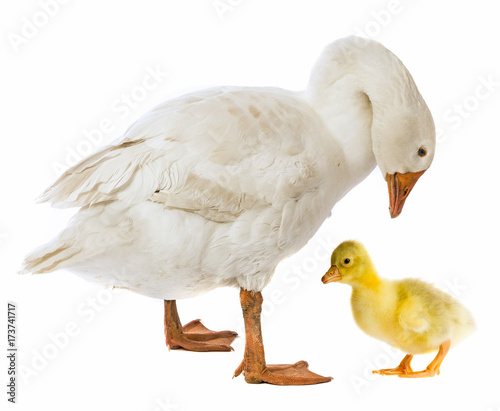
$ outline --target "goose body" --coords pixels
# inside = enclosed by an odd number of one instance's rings
[[[51,199],[56,206],[82,206],[67,229],[28,261],[41,273],[63,268],[105,285],[125,288],[152,297],[171,299],[191,297],[219,286],[232,285],[260,291],[269,280],[278,263],[304,246],[328,216],[334,204],[376,166],[370,146],[360,148],[353,154],[364,162],[362,169],[354,166],[352,157],[343,151],[341,139],[336,138],[302,95],[278,89],[240,88],[217,88],[184,96],[157,107],[130,128],[121,141],[98,152],[66,173],[42,198]],[[370,109],[365,100],[347,111],[361,139],[369,140]]]

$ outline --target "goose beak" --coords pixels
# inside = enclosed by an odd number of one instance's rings
[[[322,278],[322,282],[325,284],[332,282],[338,281],[342,279],[342,277],[337,267],[338,266],[332,265],[325,275]]]
[[[418,172],[410,172],[402,174],[401,173],[387,174],[386,176],[386,180],[388,184],[390,203],[389,210],[392,218],[399,216],[402,211],[405,201],[417,181],[425,171],[425,170]]]

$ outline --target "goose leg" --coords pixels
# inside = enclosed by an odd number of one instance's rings
[[[165,313],[164,320],[166,343],[168,349],[182,349],[192,351],[232,351],[231,343],[237,335],[237,333],[230,331],[215,332],[208,329],[203,325],[199,319],[182,326],[178,314],[175,300],[164,300]]]
[[[278,385],[306,385],[322,383],[331,381],[332,377],[324,377],[309,371],[307,362],[302,361],[289,365],[267,365],[265,361],[260,318],[262,307],[263,298],[260,292],[255,293],[242,289],[240,290],[240,299],[243,312],[245,326],[246,340],[244,359],[233,375],[235,377],[243,373],[246,383],[268,383]]]
[[[440,345],[438,353],[432,362],[428,365],[426,369],[422,371],[408,373],[406,374],[398,374],[399,377],[406,378],[419,378],[432,377],[436,375],[439,375],[440,371],[440,366],[443,360],[447,354],[450,348],[451,344],[450,340],[446,340],[445,342]]]
[[[385,369],[375,370],[371,372],[375,374],[388,375],[395,375],[413,373],[413,371],[410,365],[413,355],[409,354],[407,354],[401,362],[398,367],[390,369]]]

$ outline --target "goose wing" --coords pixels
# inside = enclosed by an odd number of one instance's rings
[[[307,191],[314,190],[316,177],[315,160],[308,155],[307,145],[310,136],[319,134],[321,126],[308,105],[294,93],[279,89],[233,88],[215,88],[182,96],[158,106],[146,114],[130,127],[119,141],[102,149],[69,169],[39,197],[39,201],[52,203],[54,207],[83,207],[98,203],[117,200],[132,203],[151,201],[161,203],[168,208],[176,208],[201,215],[208,219],[219,222],[232,221],[247,210],[270,206],[283,207],[287,201],[296,200]]]

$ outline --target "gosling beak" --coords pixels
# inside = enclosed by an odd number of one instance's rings
[[[322,282],[325,284],[338,281],[342,279],[342,277],[337,267],[338,266],[332,265],[325,275],[322,278]]]
[[[405,201],[417,181],[426,170],[418,172],[410,172],[402,174],[401,173],[387,174],[386,179],[388,185],[390,201],[390,214],[392,218],[399,216],[402,211]]]

